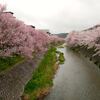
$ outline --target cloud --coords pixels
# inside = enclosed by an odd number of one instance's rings
[[[100,23],[100,0],[4,0],[0,0],[1,3],[6,3],[8,7],[8,10],[15,12],[15,16],[20,19],[24,21],[26,22],[24,23],[32,24],[36,26],[38,28],[50,29],[53,33],[65,32],[69,32],[73,30],[82,30],[89,27]]]

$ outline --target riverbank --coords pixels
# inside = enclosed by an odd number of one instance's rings
[[[10,57],[0,57],[0,73],[10,69],[11,68],[15,65],[25,60],[25,58],[18,55],[14,55]]]
[[[31,79],[33,71],[34,71],[40,62],[43,57],[44,54],[37,54],[33,59],[29,60],[24,60],[26,61],[19,63],[21,64],[17,64],[11,68],[12,69],[5,71],[7,72],[1,73],[0,74],[0,100],[21,100],[21,95],[23,94],[24,88],[27,82]]]
[[[80,53],[81,54],[87,58],[89,58],[89,60],[93,62],[95,64],[100,68],[100,56],[97,54],[96,56],[95,54],[97,51],[95,47],[89,48],[88,48],[87,44],[86,46],[84,45],[82,46],[78,46],[70,48],[71,49],[76,52]]]
[[[63,63],[64,61],[64,56],[63,54],[59,52],[58,55],[59,55],[57,58],[57,55],[56,48],[52,47],[53,48],[50,48],[46,54],[45,54],[43,59],[39,65],[38,67],[33,74],[32,78],[27,84],[25,87],[24,93],[22,97],[22,100],[42,100],[44,97],[45,96],[48,94],[51,89],[51,88],[53,85],[53,78],[57,69],[58,69],[58,64]]]

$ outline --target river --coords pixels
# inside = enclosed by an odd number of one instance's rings
[[[49,94],[44,100],[100,100],[100,69],[86,58],[80,55],[79,54],[72,51],[67,48],[62,48],[58,49],[58,50],[63,52],[65,56],[65,63],[62,65],[60,65],[56,75],[55,74],[54,82],[53,80],[54,84],[53,87]]]

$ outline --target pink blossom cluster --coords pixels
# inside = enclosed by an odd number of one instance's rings
[[[72,31],[74,32],[69,33],[69,34],[66,39],[67,45],[70,47],[83,46],[87,46],[87,49],[93,48],[94,47],[96,51],[97,51],[95,55],[98,54],[100,55],[100,25],[97,25],[93,27],[86,30],[85,30],[78,32]]]
[[[4,12],[4,11],[6,7],[2,5],[0,5],[0,56],[10,56],[14,54],[19,54],[23,56],[29,57],[31,58],[33,53],[38,53],[38,52],[47,50],[48,45],[53,42],[58,42],[58,38],[57,37],[55,38],[51,36],[44,32],[38,30],[29,25],[27,25],[23,22],[19,20],[10,13],[8,12],[9,13]]]
[[[55,44],[60,43],[58,44],[63,43],[66,41],[64,39],[59,37],[55,35],[52,35],[50,39],[51,43]]]

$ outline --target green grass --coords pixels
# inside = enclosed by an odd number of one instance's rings
[[[55,66],[56,60],[57,60],[56,55],[56,48],[51,47],[53,48],[49,49],[47,53],[45,54],[43,59],[36,70],[33,74],[32,78],[27,84],[25,87],[24,93],[24,97],[27,96],[25,97],[29,99],[27,100],[35,100],[43,94],[46,94],[50,88],[51,86],[52,88],[53,82],[52,80],[54,75],[57,68],[57,66]]]
[[[15,55],[11,57],[0,57],[0,72],[4,71],[10,68],[14,65],[20,61],[21,61],[25,58],[22,58],[22,57],[18,55]]]
[[[63,64],[65,60],[64,55],[64,54],[60,52],[59,55],[58,59],[60,64]]]
[[[58,53],[58,58],[59,64],[64,64],[65,58],[63,53],[59,51],[56,51],[57,55]]]

